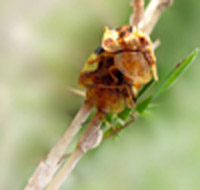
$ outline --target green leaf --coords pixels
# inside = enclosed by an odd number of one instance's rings
[[[136,101],[135,99],[136,103],[140,97],[143,96],[144,93],[147,92],[147,91],[152,85],[153,84],[156,82],[153,80],[150,81],[150,82],[143,86],[143,88],[141,89],[136,97]]]
[[[172,70],[165,78],[158,89],[158,91],[157,89],[154,95],[154,99],[156,97],[172,86],[177,80],[181,75],[182,73],[183,75],[184,71],[186,71],[187,68],[189,68],[196,58],[199,52],[199,49],[196,49],[195,51],[191,53],[188,57],[176,65]]]
[[[181,75],[182,74],[183,74],[186,69],[193,63],[197,56],[199,52],[199,49],[196,49],[195,51],[191,53],[188,57],[176,65],[173,69],[165,78],[161,84],[155,92],[150,96],[145,99],[136,106],[136,111],[141,114],[143,113],[146,108],[147,108],[154,98],[158,97],[158,96],[174,84]]]
[[[136,111],[141,114],[142,114],[144,110],[148,107],[149,104],[152,100],[152,96],[150,96],[148,97],[136,106]]]
[[[106,119],[109,123],[113,123],[113,122],[116,118],[116,114],[110,113],[108,114],[106,114]]]
[[[127,107],[128,108],[123,109],[125,110],[118,114],[118,116],[119,118],[125,121],[129,116],[132,111],[132,109]]]

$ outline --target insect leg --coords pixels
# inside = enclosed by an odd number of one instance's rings
[[[134,100],[135,98],[135,92],[133,90],[133,86],[132,86],[128,85],[130,86],[125,86],[126,94],[127,92],[127,97],[125,97],[125,100],[127,107],[132,108],[135,106]]]
[[[136,26],[137,27],[142,19],[143,18],[144,6],[144,0],[132,0],[131,5],[132,7],[133,5],[133,14],[132,14],[130,19],[130,23],[132,26]]]
[[[115,65],[111,66],[108,70],[108,71],[114,81],[115,85],[116,84],[118,83],[118,79],[113,72],[114,71],[116,71],[117,67]]]
[[[115,126],[110,123],[110,122],[105,119],[106,126],[107,124],[109,128],[110,127],[119,138],[119,134]]]
[[[156,64],[153,64],[151,68],[153,76],[155,81],[158,81],[158,77]]]

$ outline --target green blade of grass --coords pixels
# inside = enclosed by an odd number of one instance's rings
[[[169,74],[165,77],[163,81],[154,94],[154,98],[155,98],[161,94],[166,90],[172,86],[177,80],[186,70],[188,68],[189,68],[196,58],[199,52],[199,49],[194,50],[189,56],[175,66]]]
[[[144,94],[145,94],[150,87],[156,82],[152,79],[149,83],[148,83],[141,89],[136,97],[135,103],[136,102],[137,104],[138,99],[142,97],[143,95]]]
[[[150,96],[148,97],[141,102],[137,105],[136,110],[138,113],[142,114],[144,111],[148,106],[152,100],[152,96]]]
[[[136,110],[138,112],[141,114],[148,106],[152,101],[152,100],[156,98],[166,90],[171,87],[184,72],[194,61],[196,58],[199,52],[199,49],[194,50],[189,56],[175,66],[169,74],[165,77],[163,81],[154,93],[145,99],[137,105]]]

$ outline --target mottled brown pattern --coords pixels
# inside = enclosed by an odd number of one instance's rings
[[[90,64],[98,60],[98,67],[93,72],[87,71],[81,72],[79,80],[79,84],[84,87],[87,91],[87,100],[92,104],[97,107],[99,111],[106,113],[117,113],[122,111],[126,106],[130,107],[134,107],[134,101],[138,91],[142,85],[148,83],[152,78],[152,72],[151,68],[156,62],[150,39],[143,32],[133,28],[129,25],[127,25],[114,29],[107,29],[107,32],[112,31],[115,35],[112,40],[112,36],[109,36],[109,38],[103,37],[101,51],[97,51],[96,55],[97,57],[94,61],[90,60]],[[118,38],[116,40],[116,34],[118,34]]]

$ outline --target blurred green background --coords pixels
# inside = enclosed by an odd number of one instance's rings
[[[0,190],[22,190],[38,163],[48,152],[62,134],[83,102],[82,98],[71,94],[66,90],[67,86],[77,87],[78,75],[85,61],[89,55],[100,43],[104,25],[114,27],[127,24],[131,13],[130,0],[101,0],[97,1],[91,0],[25,0],[9,0],[0,2]],[[176,85],[158,99],[155,107],[146,113],[147,118],[141,118],[120,134],[120,138],[110,139],[102,144],[99,148],[87,154],[82,160],[62,188],[68,190],[100,190],[104,189],[117,190],[189,190],[200,190],[200,96],[199,75],[200,67],[199,58],[194,64],[183,76]],[[172,66],[185,57],[195,48],[200,46],[200,1],[194,0],[175,0],[175,4],[164,12],[152,35],[153,40],[159,38],[162,44],[156,52],[160,79],[162,79]]]

